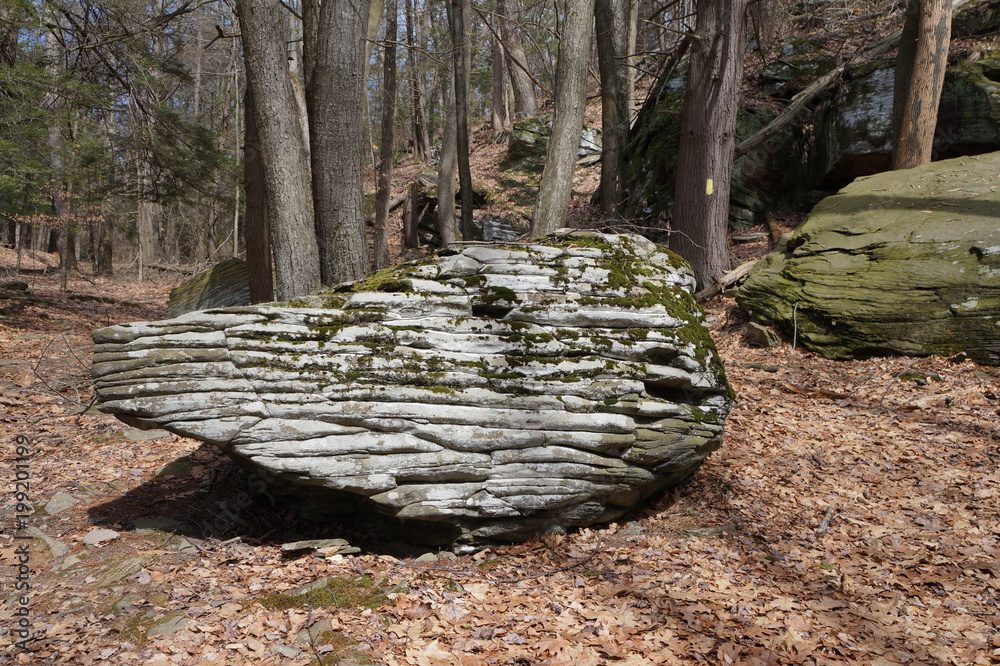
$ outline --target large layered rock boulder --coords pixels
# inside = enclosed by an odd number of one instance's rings
[[[886,354],[924,355],[964,353],[982,363],[1000,365],[1000,193],[997,188],[1000,152],[943,161],[904,171],[887,172],[859,180],[818,204],[806,222],[754,268],[736,299],[760,321],[776,323],[804,346],[836,359]]]
[[[518,539],[545,529],[585,525],[617,518],[641,501],[685,480],[719,444],[731,397],[722,366],[692,295],[694,279],[684,262],[640,236],[569,234],[544,243],[503,246],[480,244],[395,268],[297,302],[196,312],[171,320],[120,325],[95,331],[94,372],[100,407],[130,424],[159,428],[221,445],[265,480],[272,495],[290,495],[311,518],[332,518],[349,511],[371,516],[373,511],[414,527],[422,540],[466,544]]]

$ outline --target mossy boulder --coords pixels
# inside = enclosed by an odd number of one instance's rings
[[[268,495],[314,520],[360,519],[365,528],[397,529],[416,542],[469,546],[616,519],[640,502],[682,482],[719,446],[732,397],[721,362],[691,293],[695,282],[685,262],[640,236],[566,232],[545,242],[510,245],[474,244],[390,269],[296,302],[196,312],[171,320],[114,326],[94,332],[96,390],[102,409],[133,425],[160,428],[220,445],[250,470]]]
[[[167,317],[175,317],[188,312],[226,306],[245,305],[250,303],[249,274],[246,262],[236,257],[221,262],[209,269],[198,274],[181,284],[170,292],[167,308]]]
[[[515,123],[508,141],[508,151],[500,165],[502,169],[541,173],[544,168],[549,139],[552,127],[552,115],[544,115],[522,120]],[[581,136],[577,164],[581,166],[591,164],[599,160],[602,151],[601,134],[598,130],[585,126],[581,130]]]
[[[984,364],[1000,365],[1000,192],[997,188],[1000,152],[936,162],[906,171],[887,172],[859,180],[818,204],[805,223],[753,269],[736,300],[760,322],[777,324],[800,344],[829,357],[843,359],[887,354],[922,355],[963,353]]]

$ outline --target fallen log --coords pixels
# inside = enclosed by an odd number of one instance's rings
[[[696,301],[700,303],[705,301],[734,286],[744,278],[758,261],[757,259],[745,262],[738,267],[726,273],[717,281],[713,284],[695,294]]]

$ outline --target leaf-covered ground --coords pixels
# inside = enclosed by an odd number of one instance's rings
[[[280,544],[306,535],[290,515],[249,494],[238,471],[212,447],[162,433],[142,433],[87,409],[92,396],[89,386],[90,330],[106,324],[160,317],[167,287],[75,278],[62,293],[55,277],[27,274],[30,298],[0,298],[0,438],[4,459],[0,520],[2,660],[22,664],[506,664],[987,664],[1000,662],[1000,474],[1000,371],[957,359],[879,359],[836,363],[793,348],[752,349],[743,340],[743,318],[727,298],[708,304],[714,333],[739,398],[728,423],[726,441],[686,486],[619,523],[462,556],[405,556],[359,532],[328,527],[317,536],[342,537],[363,549],[357,554],[282,553]],[[17,537],[16,437],[28,438],[31,514],[26,523],[55,543]],[[17,550],[27,542],[31,555],[30,602],[19,605]],[[21,616],[31,625],[27,652],[14,645]]]

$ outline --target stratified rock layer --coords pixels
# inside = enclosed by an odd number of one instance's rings
[[[964,353],[982,363],[1000,365],[1000,195],[997,191],[1000,152],[933,163],[909,170],[883,173],[859,180],[818,204],[806,222],[754,268],[736,300],[760,321],[776,323],[800,344],[835,359],[887,354],[922,355]]]
[[[232,258],[224,261],[182,283],[170,292],[167,308],[167,317],[175,317],[193,311],[237,305],[245,305],[250,303],[249,275],[247,263],[240,259]]]
[[[584,525],[616,518],[640,501],[687,478],[720,443],[731,396],[720,361],[691,294],[694,282],[689,270],[676,256],[640,237],[573,233],[545,243],[510,246],[470,245],[456,253],[407,264],[298,302],[197,312],[171,320],[114,326],[94,332],[96,389],[102,408],[129,423],[158,428],[218,444],[262,474],[272,493],[292,494],[311,518],[369,509],[419,527],[424,540],[463,544],[522,538],[545,529]]]

